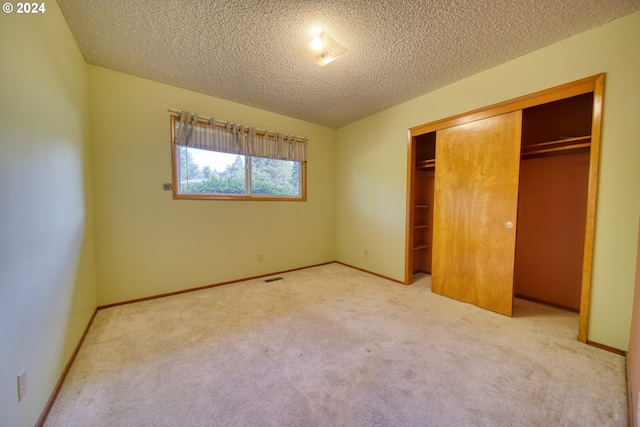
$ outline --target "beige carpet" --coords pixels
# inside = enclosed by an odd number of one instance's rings
[[[258,279],[99,311],[46,422],[46,426],[494,426],[628,426],[625,357],[576,342],[578,315],[517,299],[513,319],[430,293],[430,278],[426,275],[409,288],[336,263],[279,275],[284,279],[268,283]]]

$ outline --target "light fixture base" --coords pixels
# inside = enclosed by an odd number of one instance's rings
[[[347,49],[339,44],[323,31],[318,34],[300,51],[300,54],[310,59],[322,67],[325,66],[334,60],[340,55],[344,53]]]

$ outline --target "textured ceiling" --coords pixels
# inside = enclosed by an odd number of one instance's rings
[[[640,9],[640,0],[280,0],[57,0],[83,55],[88,63],[320,124],[337,128],[466,77]],[[298,53],[320,28],[349,50],[327,66],[321,68]]]

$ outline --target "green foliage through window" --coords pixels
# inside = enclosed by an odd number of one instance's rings
[[[301,185],[301,163],[294,161],[262,158],[201,150],[182,146],[178,146],[176,155],[178,159],[179,167],[178,175],[179,181],[178,194],[207,195],[230,195],[260,197],[279,197],[296,198],[300,197]]]

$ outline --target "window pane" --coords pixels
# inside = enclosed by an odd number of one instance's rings
[[[270,159],[264,158],[252,157],[252,195],[300,196],[300,163],[295,161]]]
[[[184,194],[231,194],[242,195],[246,194],[245,158],[241,155],[223,153],[178,146],[179,172],[179,178],[180,182],[179,193]]]

